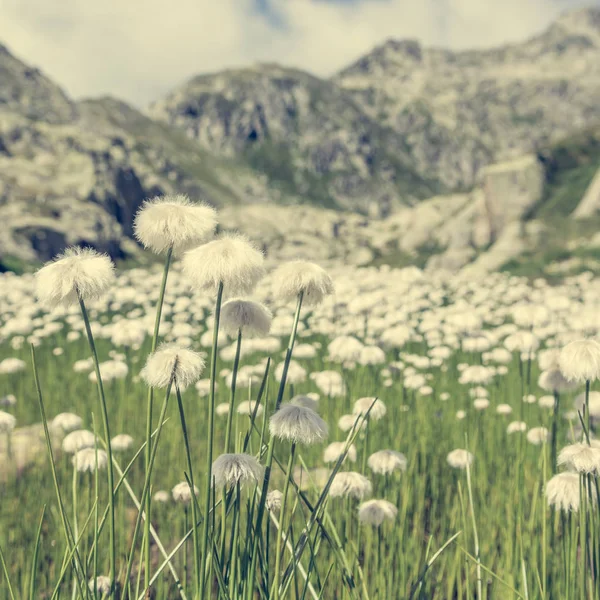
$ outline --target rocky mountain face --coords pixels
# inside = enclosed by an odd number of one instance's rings
[[[443,49],[424,47],[416,40],[389,40],[338,74],[333,81],[346,91],[365,112],[402,136],[420,173],[431,172],[449,188],[469,187],[475,183],[483,165],[531,152],[548,143],[599,122],[600,116],[600,7],[567,12],[544,32],[520,44],[485,50],[454,52]]]
[[[149,115],[182,130],[204,148],[215,153],[243,158],[258,170],[263,171],[275,185],[320,205],[361,211],[378,210],[385,212],[429,195],[440,186],[425,173],[417,174],[410,154],[402,136],[368,116],[345,91],[332,82],[319,79],[303,72],[274,65],[261,65],[257,67],[196,77],[149,108]]]
[[[341,259],[362,264],[382,262],[414,262],[432,269],[473,268],[477,273],[497,268],[549,237],[546,227],[549,216],[593,218],[600,213],[599,175],[600,155],[600,8],[567,13],[545,32],[521,44],[488,50],[459,52],[423,47],[416,41],[388,41],[328,81],[271,64],[195,77],[142,113],[111,97],[76,102],[68,98],[56,84],[0,48],[0,269],[50,258],[69,244],[89,244],[118,258],[138,253],[131,236],[132,217],[145,198],[166,193],[184,193],[222,208],[222,227],[237,228],[262,239],[270,255],[280,257],[304,256],[323,261]]]

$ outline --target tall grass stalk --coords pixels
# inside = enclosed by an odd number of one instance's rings
[[[98,392],[100,401],[107,455],[108,459],[107,470],[109,509],[109,534],[110,538],[109,547],[110,571],[110,577],[112,588],[109,597],[114,596],[115,592],[116,579],[116,537],[115,518],[114,495],[114,479],[112,459],[111,439],[107,405],[105,395],[94,338],[92,332],[88,314],[83,298],[78,293],[78,297],[82,315],[94,365],[96,375]]]
[[[166,255],[159,295],[157,303],[153,334],[151,344],[151,354],[155,351],[157,347],[164,299],[168,277],[173,251],[173,245],[168,250]],[[150,536],[148,531],[151,520],[151,496],[149,493],[145,503],[145,509],[147,518],[145,522],[144,543],[143,551],[145,558],[145,583],[147,588],[150,580]],[[150,465],[151,445],[151,437],[153,422],[153,396],[154,392],[153,388],[149,386],[147,397],[146,440],[146,469],[148,470]]]
[[[216,388],[217,365],[218,341],[221,308],[224,288],[223,282],[220,282],[218,287],[215,307],[211,356],[210,389],[208,421],[207,428],[208,426],[206,481],[204,521],[203,523],[202,546],[201,558],[202,562],[200,573],[200,584],[199,588],[200,596],[204,598],[205,589],[208,564],[209,532],[210,521],[208,517],[211,505],[212,471],[214,436],[215,388]],[[210,589],[208,596],[211,596]]]

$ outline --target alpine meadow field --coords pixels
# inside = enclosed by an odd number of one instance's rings
[[[593,437],[600,416],[600,391],[593,390],[600,375],[600,283],[585,273],[555,284],[497,273],[478,280],[426,273],[416,268],[321,266],[301,260],[277,264],[241,234],[213,234],[219,217],[212,208],[178,197],[163,197],[147,202],[135,218],[135,237],[160,259],[153,268],[116,270],[109,258],[90,249],[71,248],[34,274],[0,274],[0,599],[185,599],[245,600],[314,599],[429,600],[600,599],[600,445]]]

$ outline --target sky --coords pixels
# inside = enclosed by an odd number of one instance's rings
[[[0,0],[0,41],[21,60],[38,67],[75,98],[111,95],[143,108],[192,76],[231,67],[242,67],[261,62],[273,62],[306,70],[318,76],[330,76],[388,38],[416,38],[426,45],[451,48],[486,47],[522,40],[542,30],[563,11],[591,4],[600,5],[600,0]]]

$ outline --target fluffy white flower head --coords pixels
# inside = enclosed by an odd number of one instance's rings
[[[380,400],[374,397],[364,397],[355,401],[353,408],[353,414],[358,415],[366,415],[368,412],[368,417],[370,420],[377,421],[384,417],[387,413],[387,409],[384,403]]]
[[[407,465],[407,460],[404,454],[393,450],[384,449],[384,450],[377,451],[370,455],[367,461],[369,468],[375,473],[386,475],[397,470],[406,471]]]
[[[78,472],[85,472],[87,471],[92,472],[96,470],[96,463],[99,470],[106,468],[108,461],[107,455],[105,451],[94,448],[83,448],[75,453],[72,460],[73,464]]]
[[[172,495],[175,502],[179,502],[185,504],[190,503],[191,499],[191,492],[190,487],[187,481],[176,484],[172,489]],[[194,492],[195,496],[199,496],[199,489],[194,484]]]
[[[323,458],[324,462],[329,463],[335,462],[343,455],[346,444],[345,442],[333,442],[324,449]],[[354,444],[350,444],[346,457],[350,462],[355,462],[357,458],[357,452]]]
[[[101,254],[90,248],[73,247],[68,249],[35,273],[36,288],[36,294],[39,301],[48,308],[65,307],[78,303],[78,295],[84,300],[94,300],[98,298],[114,283],[115,277],[113,264],[107,255]]]
[[[572,341],[562,349],[559,358],[559,364],[561,372],[567,380],[582,383],[586,381],[594,381],[600,377],[600,344],[594,340],[588,339]]]
[[[248,300],[238,299],[231,299],[223,304],[221,311],[221,325],[226,333],[232,335],[236,335],[240,330],[244,336],[251,337],[258,337],[268,335],[271,326],[272,316],[271,312],[265,306],[260,303]]]
[[[385,520],[393,521],[396,517],[398,511],[395,505],[388,501],[379,499],[373,499],[362,503],[358,508],[358,513],[359,521],[363,523],[377,527],[381,526]]]
[[[246,237],[239,234],[224,234],[217,239],[185,253],[182,262],[183,272],[192,286],[197,289],[215,293],[222,282],[224,287],[224,293],[231,296],[236,294],[245,295],[251,293],[257,283],[264,275],[264,256]]]
[[[360,500],[372,493],[372,483],[364,476],[357,472],[340,472],[335,475],[330,487],[329,492],[330,497],[353,497]]]
[[[472,464],[474,456],[471,453],[464,449],[456,449],[447,454],[447,461],[449,465],[455,468],[459,468],[463,469]]]
[[[324,420],[316,413],[311,409],[300,406],[289,404],[283,404],[279,409],[271,418],[269,422],[270,433],[275,437],[288,441],[305,445],[309,445],[325,440],[328,434],[328,427]]]
[[[62,448],[64,452],[73,454],[82,449],[87,448],[93,448],[97,442],[95,436],[91,431],[85,430],[78,430],[70,432],[66,435],[62,442]]]
[[[152,388],[167,388],[172,379],[181,391],[198,380],[205,366],[205,362],[201,355],[191,350],[172,344],[163,344],[153,353],[149,356],[145,365],[140,374],[146,383]]]
[[[584,443],[577,443],[564,447],[560,452],[557,459],[557,466],[565,465],[569,468],[574,470],[579,473],[589,473],[600,474],[600,448]]]
[[[578,511],[580,504],[580,478],[577,473],[565,472],[553,476],[547,483],[545,489],[545,493],[548,505],[564,511]]]
[[[173,195],[154,198],[145,202],[135,216],[134,225],[134,234],[137,240],[145,247],[156,253],[163,253],[172,246],[175,253],[197,246],[212,235],[217,224],[216,211],[211,206],[202,203],[196,204],[184,195]]]
[[[16,418],[9,413],[0,410],[0,433],[8,433],[12,431],[15,427],[16,423]]]
[[[80,429],[83,423],[82,418],[77,415],[73,413],[64,412],[66,413],[61,413],[55,416],[51,423],[53,427],[61,430],[66,433]]]
[[[331,278],[323,268],[313,263],[301,260],[284,263],[276,270],[273,276],[275,283],[275,295],[284,301],[290,301],[297,298],[299,294],[303,294],[303,305],[312,306],[320,304],[325,296],[333,294],[334,286]]]
[[[254,456],[243,453],[238,454],[223,454],[214,461],[212,466],[213,478],[213,484],[218,488],[227,487],[231,487],[239,484],[243,486],[250,483],[256,483],[263,477],[263,468]]]

